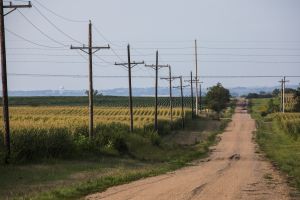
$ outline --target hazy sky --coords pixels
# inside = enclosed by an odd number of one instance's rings
[[[8,68],[9,73],[30,74],[88,75],[88,64],[85,58],[81,57],[78,53],[88,57],[77,50],[70,50],[68,46],[87,44],[88,28],[88,19],[92,20],[93,24],[94,46],[100,46],[110,44],[114,50],[105,50],[95,53],[99,57],[94,57],[94,75],[100,76],[113,75],[127,75],[127,71],[120,67],[112,65],[116,61],[126,61],[126,46],[129,42],[131,46],[132,60],[140,61],[144,60],[148,64],[155,64],[155,50],[159,50],[161,64],[171,64],[174,75],[189,75],[191,70],[195,71],[194,47],[194,39],[198,40],[198,49],[199,71],[200,75],[300,75],[300,0],[154,0],[150,1],[140,0],[45,0],[32,0],[33,8],[16,11],[5,17],[6,27],[10,32],[6,32]],[[9,76],[9,90],[58,89],[62,87],[66,89],[84,89],[88,87],[88,78],[42,77]],[[257,79],[202,79],[207,87],[219,81],[228,87],[243,86],[273,86],[278,84],[278,80],[273,78],[261,78]],[[94,85],[96,89],[127,87],[127,78],[94,78]],[[153,85],[154,80],[149,78],[134,78],[133,87],[148,87]],[[154,71],[138,65],[133,71],[133,75],[154,75]],[[289,78],[291,85],[300,83],[300,78]],[[162,68],[159,75],[167,75],[168,71]],[[168,83],[161,81],[159,85],[164,86]],[[25,38],[39,45],[24,41]],[[11,32],[23,37],[15,37]],[[50,10],[61,16],[54,15]],[[23,1],[12,1],[18,3]]]

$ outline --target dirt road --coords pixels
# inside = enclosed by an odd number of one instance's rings
[[[195,166],[187,167],[177,171],[163,175],[133,182],[129,184],[113,187],[104,192],[91,195],[86,198],[90,200],[98,199],[113,200],[123,200],[127,199],[144,200],[172,200],[181,199],[186,200],[193,199],[210,200],[233,199],[253,199],[280,200],[289,199],[289,189],[281,177],[263,157],[256,153],[256,147],[252,139],[255,128],[255,122],[246,111],[237,108],[232,121],[226,130],[221,136],[221,141],[215,146],[211,155],[206,161],[196,163]]]

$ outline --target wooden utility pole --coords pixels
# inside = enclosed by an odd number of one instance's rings
[[[115,65],[121,65],[127,68],[128,68],[128,72],[129,90],[129,102],[130,120],[130,132],[133,132],[133,112],[132,89],[132,84],[131,77],[132,79],[131,73],[131,69],[137,65],[142,64],[144,64],[144,61],[140,62],[131,61],[130,50],[130,46],[128,43],[127,50],[128,58],[128,62],[126,63],[115,63]]]
[[[285,113],[285,91],[286,83],[290,81],[286,80],[286,79],[285,75],[282,80],[281,78],[281,81],[279,81],[281,84],[281,109],[282,113]]]
[[[183,93],[183,89],[182,76],[180,76],[180,84],[181,98],[181,111],[182,125],[183,130],[185,126],[184,115],[184,108]]]
[[[283,106],[283,84],[284,80],[282,79],[279,81],[281,85],[280,92],[280,108],[281,112],[284,112],[283,109],[284,111]]]
[[[191,70],[190,76],[190,80],[185,80],[185,82],[189,82],[190,83],[191,91],[191,102],[192,116],[192,120],[194,117],[194,104],[193,89],[194,91],[193,86],[193,82],[195,82],[193,79],[193,75]]]
[[[286,83],[290,81],[286,80],[286,78],[284,75],[283,82],[283,113],[285,113],[285,93]]]
[[[158,51],[156,51],[156,64],[154,65],[145,65],[145,67],[149,67],[154,69],[156,74],[155,77],[155,115],[154,130],[157,131],[158,131],[158,73],[159,69],[165,67],[169,67],[169,65],[159,65],[158,62]]]
[[[199,90],[200,93],[199,100],[198,104],[200,104],[198,108],[199,108],[201,112],[202,97],[201,94],[201,83],[202,83],[204,82],[200,82],[195,76],[195,78],[193,81],[192,79],[185,82],[194,83],[197,85],[199,84],[200,88],[200,92]],[[199,93],[197,91],[196,89],[196,93]]]
[[[7,5],[3,5],[3,0],[0,0],[0,31],[1,54],[1,62],[2,84],[2,93],[3,115],[4,137],[4,143],[6,151],[5,162],[6,163],[10,162],[9,161],[11,151],[10,136],[10,132],[9,113],[8,96],[7,77],[7,73],[6,52],[5,31],[5,22],[4,17],[17,9],[22,8],[30,8],[32,7],[31,2],[27,2],[29,3],[25,5],[16,5],[11,2]],[[4,9],[12,9],[6,13],[4,13]]]
[[[191,77],[190,81],[191,91],[191,101],[192,115],[192,120],[194,117],[194,104],[193,89],[193,75],[191,70]]]
[[[185,118],[184,107],[184,102],[183,89],[184,87],[188,87],[190,85],[187,85],[183,86],[183,83],[182,76],[178,76],[180,77],[173,77],[173,79],[179,79],[180,81],[180,85],[173,88],[177,88],[180,89],[181,97],[181,115],[182,127],[184,130],[185,125],[185,121],[184,116]]]
[[[199,102],[200,114],[202,111],[202,102],[203,104],[202,99],[202,85],[200,85],[204,82],[200,82],[199,87],[199,91],[200,89],[199,94]]]
[[[195,105],[196,113],[195,113],[197,117],[198,115],[198,102],[199,104],[198,99],[198,80],[199,82],[198,77],[198,56],[197,51],[198,53],[197,48],[197,40],[195,40],[195,61],[196,73],[195,77],[196,81],[195,83],[196,91],[196,103]]]
[[[172,81],[175,79],[173,78],[172,77],[171,67],[172,66],[168,65],[169,71],[169,77],[167,78],[160,78],[164,80],[168,80],[169,82],[169,93],[170,109],[170,127],[172,131],[173,125],[173,103],[172,88],[173,88],[172,85]]]
[[[89,55],[89,137],[91,140],[94,136],[94,123],[93,116],[94,118],[93,107],[94,103],[93,102],[94,95],[93,82],[93,54],[102,49],[110,49],[110,46],[102,46],[104,47],[93,46],[92,39],[92,24],[90,20],[89,27],[89,38],[88,36],[89,42],[88,47],[84,46],[84,45],[81,47],[75,47],[71,45],[71,49],[73,49],[80,50]]]
[[[172,89],[172,80],[171,76],[172,78],[171,67],[170,65],[168,66],[169,70],[169,92],[170,108],[170,126],[172,131],[173,125],[173,104]]]

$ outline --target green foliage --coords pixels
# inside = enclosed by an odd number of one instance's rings
[[[86,96],[78,97],[52,97],[10,97],[9,102],[10,106],[84,106],[88,105],[88,99]],[[97,93],[94,97],[94,106],[113,107],[128,107],[128,97],[124,96],[102,96]],[[153,107],[155,103],[154,97],[133,97],[133,107]],[[158,97],[158,106],[168,107],[170,104],[169,97]],[[173,107],[181,107],[181,97],[173,97]],[[184,107],[191,107],[191,97],[184,97]],[[204,103],[206,98],[202,97]],[[0,104],[2,104],[2,101],[0,101]]]
[[[269,115],[266,117],[262,117],[261,113],[265,111],[269,100],[263,99],[251,99],[251,105],[252,103],[251,112],[252,116],[256,119],[258,129],[256,133],[256,139],[262,150],[266,153],[267,157],[271,159],[280,169],[289,175],[289,183],[296,187],[300,190],[300,161],[299,157],[300,145],[300,140],[298,139],[300,131],[300,113],[277,113]]]
[[[295,92],[294,95],[295,100],[296,98],[296,104],[294,105],[294,109],[296,112],[300,112],[300,84],[299,86]]]
[[[75,147],[73,142],[72,135],[68,133],[65,129],[60,128],[56,128],[46,129],[41,128],[37,129],[34,128],[30,129],[21,130],[23,129],[14,130],[11,136],[11,143],[12,159],[13,161],[22,162],[30,160],[35,160],[38,158],[62,158],[67,156],[71,154]]]
[[[275,125],[277,126],[287,134],[292,136],[297,139],[300,135],[300,113],[278,113],[268,116],[274,123],[274,127]]]
[[[152,144],[152,145],[159,146],[160,146],[161,142],[161,138],[158,133],[154,132],[153,132],[151,133],[150,134],[150,140]]]
[[[281,109],[280,108],[279,104],[277,104],[275,103],[273,98],[271,98],[268,103],[268,108],[267,113],[272,113],[277,112]]]
[[[219,82],[217,85],[210,88],[209,89],[206,96],[207,107],[219,113],[224,109],[225,109],[230,101],[230,94],[229,90],[224,88]]]
[[[276,97],[280,94],[280,90],[277,88],[273,90],[272,94],[275,98]]]

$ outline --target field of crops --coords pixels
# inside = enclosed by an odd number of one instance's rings
[[[154,117],[154,107],[134,108],[134,125],[135,129],[133,134],[128,133],[130,120],[129,115],[129,111],[127,107],[104,107],[94,106],[94,137],[92,141],[89,140],[88,121],[89,123],[89,112],[87,106],[10,106],[10,122],[12,149],[12,158],[17,161],[21,160],[25,161],[53,157],[70,157],[70,155],[75,155],[85,153],[96,153],[116,151],[120,153],[127,153],[130,144],[137,140],[144,140],[154,144],[159,144],[159,135],[153,131]],[[159,122],[158,127],[160,135],[170,133],[170,112],[169,107],[159,107],[158,118]],[[181,128],[181,108],[177,107],[173,108],[173,128]],[[0,158],[4,156],[3,136],[0,139]],[[186,118],[190,118],[190,111],[186,107]],[[3,135],[3,129],[0,129],[0,134]],[[139,144],[144,142],[135,142]],[[3,120],[1,115],[0,120]]]
[[[79,106],[41,106],[37,107],[21,106],[16,107],[10,107],[10,121],[12,130],[17,129],[26,128],[30,127],[31,128],[52,128],[67,128],[84,126],[88,126],[88,114],[89,112],[87,107]],[[129,125],[129,112],[128,108],[124,107],[113,108],[111,107],[94,107],[94,120],[96,125],[101,124],[120,123]],[[154,109],[150,107],[146,107],[144,108],[134,108],[134,123],[135,127],[140,128],[153,123],[154,117]],[[170,109],[167,107],[163,107],[158,109],[158,120],[170,120]],[[173,118],[175,121],[181,117],[181,108],[173,108]],[[2,115],[1,118],[2,121]]]
[[[9,104],[12,106],[84,106],[88,105],[88,96],[82,96],[80,97],[9,97]],[[95,96],[94,99],[94,105],[104,107],[128,107],[128,97],[122,96]],[[155,102],[154,97],[133,97],[133,107],[153,107]],[[158,97],[158,105],[164,107],[169,107],[170,103],[169,97]],[[181,107],[181,97],[173,97],[173,107]],[[191,97],[184,97],[184,103],[185,107],[191,107]],[[0,100],[0,105],[2,102]],[[204,100],[204,98],[201,99]],[[195,98],[194,101],[195,103]]]
[[[300,113],[277,113],[272,115],[268,117],[271,117],[276,122],[279,127],[287,133],[293,136],[298,137],[300,136]]]

